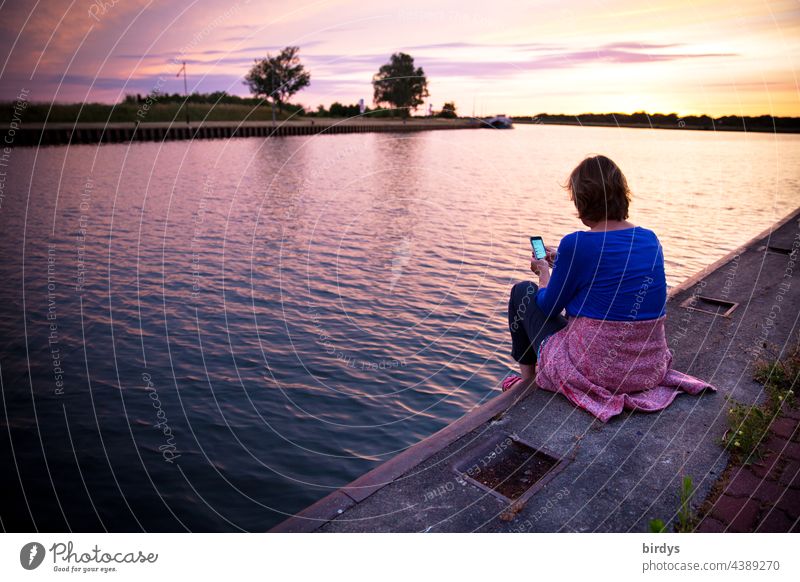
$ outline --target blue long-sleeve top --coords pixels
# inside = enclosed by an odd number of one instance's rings
[[[564,308],[570,317],[580,316],[617,321],[655,319],[665,314],[667,289],[665,277],[663,250],[657,237],[653,231],[638,226],[626,229],[609,231],[581,231],[568,234],[561,240],[548,285],[537,292],[536,303],[548,316],[560,313]]]

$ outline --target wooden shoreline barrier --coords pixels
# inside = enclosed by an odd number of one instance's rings
[[[227,139],[231,138],[305,136],[377,132],[403,132],[454,129],[469,129],[480,128],[479,124],[431,122],[404,122],[332,123],[293,122],[272,124],[267,122],[234,123],[216,122],[191,124],[163,123],[57,124],[39,124],[19,127],[15,132],[12,146],[23,146],[113,143],[122,143],[135,141],[152,142],[204,139]]]

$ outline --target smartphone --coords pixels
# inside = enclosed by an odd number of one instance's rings
[[[542,238],[538,236],[531,236],[530,241],[534,256],[538,259],[544,259],[546,256],[546,250]]]

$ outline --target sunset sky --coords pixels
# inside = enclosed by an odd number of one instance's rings
[[[149,93],[155,86],[172,93],[184,91],[175,59],[187,61],[190,90],[248,94],[241,80],[254,59],[289,45],[301,46],[301,58],[311,74],[311,85],[292,99],[310,108],[335,102],[372,101],[371,77],[394,51],[410,53],[429,76],[430,101],[437,110],[444,101],[455,101],[460,114],[513,114],[650,111],[668,113],[726,115],[800,115],[800,4],[796,1],[726,1],[712,0],[645,2],[640,0],[460,1],[355,2],[351,1],[209,0],[170,2],[159,0],[44,0],[37,2],[10,0],[0,7],[0,46],[5,60],[0,71],[0,99],[9,100],[27,88],[33,101],[118,101],[127,93]]]

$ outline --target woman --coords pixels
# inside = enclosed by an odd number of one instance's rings
[[[680,390],[693,394],[713,386],[669,368],[673,358],[667,346],[664,327],[667,291],[662,248],[655,233],[627,221],[630,193],[626,179],[618,166],[604,155],[584,159],[571,173],[567,186],[579,217],[590,230],[571,233],[562,239],[556,252],[549,248],[547,259],[531,258],[531,269],[539,278],[539,286],[529,281],[516,284],[512,289],[509,304],[509,327],[512,339],[512,356],[520,365],[522,376],[504,380],[504,391],[520,380],[563,395],[604,422],[625,408],[652,411],[667,408]]]

